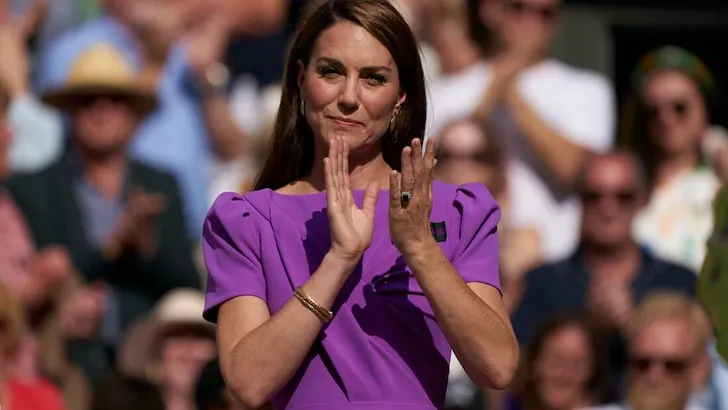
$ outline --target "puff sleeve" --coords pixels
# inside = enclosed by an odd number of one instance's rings
[[[453,203],[454,212],[450,219],[454,225],[458,227],[458,237],[454,247],[452,262],[454,268],[467,283],[476,282],[490,285],[501,291],[499,271],[499,249],[497,233],[497,226],[501,215],[499,207],[491,194],[482,184],[467,184],[457,188]]]
[[[204,318],[212,323],[216,323],[219,306],[229,300],[241,296],[254,296],[266,301],[266,283],[261,263],[260,240],[260,233],[256,219],[261,217],[246,200],[244,196],[232,193],[223,193],[215,201],[207,215],[203,226],[202,245],[205,264],[208,271]]]

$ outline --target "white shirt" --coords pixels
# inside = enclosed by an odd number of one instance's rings
[[[573,142],[599,152],[611,149],[615,125],[614,93],[607,79],[596,73],[574,68],[555,60],[547,60],[529,69],[519,76],[517,86],[522,96],[546,123]],[[511,157],[508,174],[510,209],[513,227],[534,227],[540,232],[546,258],[550,261],[566,258],[576,248],[580,230],[580,204],[575,196],[556,192],[556,185],[530,146],[525,135],[520,131],[506,107],[500,107],[493,112],[493,129]],[[470,115],[480,102],[492,80],[492,67],[487,63],[483,62],[455,75],[443,77],[431,87],[430,112],[427,135],[437,135],[442,128],[450,122]]]

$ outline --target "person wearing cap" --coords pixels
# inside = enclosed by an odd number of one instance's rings
[[[131,326],[119,347],[116,371],[103,380],[96,392],[92,409],[118,410],[134,408],[175,410],[175,409],[195,409],[196,383],[205,365],[216,356],[215,327],[202,319],[202,310],[204,306],[204,294],[195,289],[179,289],[171,292],[163,298],[152,313],[138,320]]]
[[[128,158],[128,146],[141,120],[157,106],[157,98],[153,89],[145,79],[136,76],[116,49],[105,43],[99,43],[80,56],[64,84],[42,95],[43,102],[68,114],[70,120],[71,136],[66,153],[60,160],[41,171],[12,178],[6,186],[28,221],[35,242],[40,247],[52,244],[66,246],[73,264],[87,284],[67,299],[61,309],[60,323],[65,337],[69,339],[68,354],[71,360],[80,365],[90,381],[108,369],[113,361],[113,352],[122,332],[132,321],[148,312],[165,293],[177,287],[200,287],[200,278],[193,264],[176,182],[173,176]]]
[[[628,142],[634,145],[644,165],[649,191],[647,205],[634,222],[635,239],[656,255],[692,269],[696,273],[700,270],[706,253],[706,244],[713,225],[712,206],[720,181],[714,170],[706,161],[728,144],[728,139],[717,134],[710,121],[710,99],[714,91],[714,80],[704,63],[696,56],[678,47],[667,46],[647,54],[640,61],[633,74],[633,86],[638,98],[638,115],[632,125],[633,131]]]

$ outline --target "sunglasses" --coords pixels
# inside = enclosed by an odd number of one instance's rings
[[[634,190],[598,191],[600,190],[584,190],[581,195],[583,200],[586,205],[593,205],[597,204],[606,198],[615,198],[620,206],[626,206],[634,204],[638,193]]]
[[[655,104],[646,106],[645,109],[646,114],[649,119],[653,119],[658,118],[663,111],[664,110],[673,114],[678,117],[683,118],[688,112],[690,105],[686,101],[680,100],[676,100],[660,104]]]
[[[468,153],[455,153],[442,150],[438,152],[437,159],[440,164],[456,160],[466,162],[470,162],[485,165],[493,165],[499,162],[499,156],[494,152],[486,150],[478,152]]]
[[[522,1],[506,1],[505,5],[508,11],[519,16],[531,15],[539,17],[544,21],[551,21],[555,20],[558,14],[558,7],[554,6],[538,5]]]
[[[630,366],[639,372],[644,373],[650,370],[654,366],[659,366],[672,375],[680,375],[686,372],[692,362],[690,359],[663,358],[643,356],[634,356],[629,359]]]
[[[121,95],[81,95],[74,98],[73,102],[76,107],[82,108],[86,108],[91,106],[101,101],[106,101],[110,102],[114,104],[128,104],[130,100],[129,96]]]

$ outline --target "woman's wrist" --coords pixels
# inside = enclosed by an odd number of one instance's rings
[[[332,249],[327,252],[322,261],[321,267],[334,271],[342,275],[348,276],[355,268],[362,256],[357,257],[342,254]]]
[[[422,261],[425,262],[435,255],[441,250],[438,244],[432,236],[419,241],[413,241],[405,244],[400,251],[410,266],[415,263]]]

